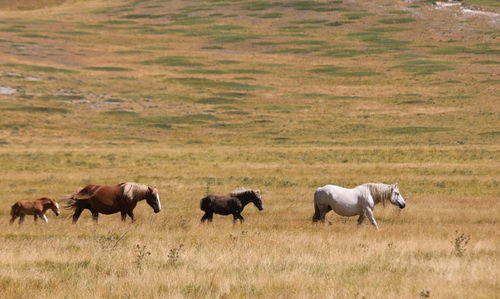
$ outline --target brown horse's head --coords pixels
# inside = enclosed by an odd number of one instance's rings
[[[46,201],[49,208],[54,212],[56,216],[58,216],[60,215],[60,211],[59,206],[56,200],[55,200],[51,198],[46,198]]]
[[[252,192],[254,196],[252,197],[252,201],[258,209],[259,211],[264,209],[263,208],[262,197],[261,198],[260,190],[253,190]]]
[[[160,212],[161,208],[161,204],[159,196],[159,192],[158,192],[157,188],[154,188],[148,187],[148,191],[146,194],[146,200],[148,204],[152,207],[155,213],[156,213]]]

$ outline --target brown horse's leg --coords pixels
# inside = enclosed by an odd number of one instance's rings
[[[34,221],[37,222],[38,218],[38,216],[36,212],[34,214]]]
[[[24,221],[25,214],[20,214],[19,217],[20,217],[19,222],[19,224],[22,224]]]
[[[84,209],[80,207],[77,207],[74,212],[73,216],[72,217],[73,221],[71,222],[75,223],[77,222],[80,216]]]
[[[126,214],[127,216],[126,212],[123,212],[122,210],[121,214],[121,218],[124,223],[126,220]]]
[[[98,219],[99,213],[96,211],[91,210],[92,214],[92,217],[96,224],[97,222],[98,224]]]
[[[133,224],[136,220],[135,216],[133,212],[134,211],[131,211],[127,212],[127,213],[132,220],[132,222]]]

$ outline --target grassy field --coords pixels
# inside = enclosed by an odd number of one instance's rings
[[[460,7],[438,8],[429,1],[245,1],[235,0],[143,1],[139,0],[87,1],[0,1],[0,188],[5,191],[0,201],[0,298],[23,298],[34,294],[46,298],[260,297],[329,298],[495,298],[500,292],[500,213],[500,101],[499,96],[500,28],[498,1],[462,1],[476,13],[464,13]],[[101,216],[97,226],[86,211],[75,226],[71,224],[71,211],[64,210],[59,218],[48,212],[49,224],[35,223],[28,217],[23,225],[8,225],[11,203],[46,196],[60,198],[87,184],[115,184],[130,180],[158,187],[164,209],[156,215],[144,201],[136,207],[137,223],[121,223],[119,215]],[[351,187],[367,182],[397,183],[408,205],[405,209],[377,206],[374,213],[381,231],[377,232],[368,222],[358,227],[355,219],[329,215],[327,225],[311,225],[314,189],[329,183]],[[207,192],[226,193],[239,187],[261,189],[265,209],[260,212],[250,204],[244,211],[245,223],[233,225],[231,217],[215,216],[212,224],[201,225],[199,201]]]

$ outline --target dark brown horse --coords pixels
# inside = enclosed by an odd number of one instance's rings
[[[25,215],[34,215],[35,223],[39,217],[47,223],[49,222],[45,214],[48,209],[50,209],[58,216],[60,213],[58,204],[55,199],[44,197],[31,201],[19,201],[11,205],[11,214],[10,225],[14,222],[17,217],[20,217],[19,224],[23,223]]]
[[[203,223],[206,219],[211,223],[214,214],[227,215],[232,214],[234,222],[235,222],[239,219],[242,223],[244,219],[240,214],[248,203],[253,202],[259,210],[263,210],[262,198],[259,190],[238,189],[229,194],[223,195],[210,194],[202,199],[201,198],[200,207],[205,213],[201,219]]]
[[[139,183],[125,182],[114,186],[94,185],[89,185],[80,189],[68,198],[66,208],[70,209],[74,209],[73,220],[74,224],[78,219],[83,210],[88,209],[92,214],[92,218],[97,222],[99,213],[106,214],[112,214],[120,212],[123,221],[127,220],[125,215],[129,215],[133,222],[136,220],[133,211],[139,201],[146,199],[146,201],[153,209],[156,214],[161,210],[161,205],[158,190]]]

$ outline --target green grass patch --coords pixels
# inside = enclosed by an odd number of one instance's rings
[[[280,18],[284,15],[281,13],[264,13],[262,14],[250,14],[247,16],[258,17],[264,19],[269,19]]]
[[[100,22],[100,24],[107,25],[130,25],[137,24],[137,22],[132,20],[107,20],[109,21],[104,21]]]
[[[213,43],[223,44],[228,43],[234,43],[241,42],[252,39],[256,39],[260,37],[259,36],[251,34],[242,33],[226,32],[215,32],[211,37],[210,42]]]
[[[312,70],[309,72],[323,75],[343,77],[357,77],[376,76],[381,74],[379,72],[375,72],[365,68],[352,68],[333,66],[321,66]]]
[[[431,51],[432,54],[445,55],[466,54],[477,54],[494,55],[498,55],[500,54],[500,50],[498,49],[492,49],[488,46],[474,47],[476,48],[457,46],[453,46],[455,47],[444,47]]]
[[[18,68],[27,71],[39,72],[48,73],[74,73],[77,72],[72,70],[66,69],[44,66],[26,65],[24,64],[5,64],[2,66],[13,67]]]
[[[234,25],[215,25],[213,26],[208,27],[208,29],[213,30],[224,30],[228,31],[235,30],[245,30],[248,28],[244,26]]]
[[[115,51],[112,53],[123,55],[131,55],[135,54],[150,53],[150,51],[138,50],[117,50],[119,51]]]
[[[453,70],[454,68],[448,64],[452,64],[450,62],[433,60],[412,60],[404,63],[395,67],[395,68],[404,70],[403,71],[412,73],[415,75],[429,75],[438,72]]]
[[[81,36],[88,35],[92,35],[95,33],[83,31],[62,31],[60,32],[56,32],[59,34],[74,36]]]
[[[413,126],[409,126],[407,127],[395,127],[384,129],[383,132],[387,134],[406,135],[414,134],[427,133],[431,133],[448,131],[452,130],[451,128],[439,127],[435,127]]]
[[[404,50],[403,46],[410,44],[410,42],[406,41],[395,40],[387,37],[382,32],[370,31],[364,31],[362,32],[356,32],[347,34],[346,38],[350,40],[357,40],[362,41],[367,43],[373,47],[377,47],[386,51],[399,51]]]
[[[161,18],[167,16],[163,14],[158,15],[148,14],[128,14],[130,15],[125,15],[120,18],[127,19],[156,19]]]
[[[243,9],[251,11],[258,11],[265,10],[279,6],[282,3],[267,1],[251,1],[244,3],[242,6]]]
[[[290,23],[295,24],[321,24],[329,22],[327,21],[329,20],[321,19],[307,19],[298,21],[293,21]]]
[[[112,110],[110,111],[102,112],[103,115],[107,116],[126,117],[136,117],[140,115],[138,113],[133,111],[119,110]]]
[[[271,88],[263,86],[246,84],[242,83],[222,81],[218,81],[209,79],[201,78],[176,78],[174,79],[168,79],[168,81],[172,81],[177,82],[181,84],[191,86],[197,88],[204,88],[202,89],[210,88],[230,90],[270,90]]]
[[[476,64],[491,65],[495,65],[500,64],[500,62],[499,61],[491,60],[483,60],[479,61],[472,61],[472,63]]]
[[[328,3],[317,1],[292,1],[284,4],[285,7],[289,7],[298,10],[303,10],[322,11],[326,11],[337,10],[334,8],[330,8],[328,4]]]
[[[367,16],[371,16],[375,15],[374,13],[364,12],[357,12],[355,13],[351,13],[345,14],[342,16],[346,19],[351,20],[355,20],[360,19]]]
[[[158,64],[156,65],[171,66],[194,67],[205,66],[202,64],[197,62],[193,62],[191,61],[192,57],[178,56],[163,56],[152,60],[147,60],[142,62],[142,64],[149,65],[153,65]]]
[[[206,104],[231,104],[239,101],[222,97],[206,97],[208,98],[203,98],[196,101],[197,103]]]
[[[379,23],[384,24],[404,24],[413,22],[416,20],[413,18],[391,18],[389,19],[382,19],[378,21]]]
[[[20,106],[18,107],[9,107],[1,108],[1,110],[6,111],[26,112],[27,113],[40,113],[59,114],[63,114],[71,112],[68,109],[52,107],[34,106]]]
[[[126,71],[131,71],[132,69],[120,67],[87,67],[83,69],[89,70],[100,71],[111,71],[115,72]]]

